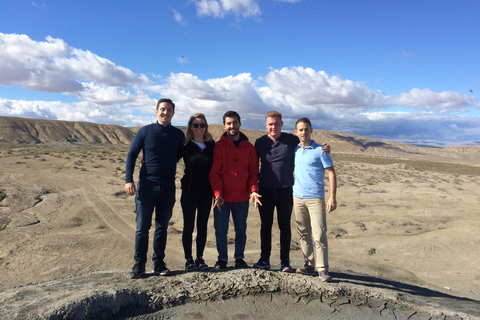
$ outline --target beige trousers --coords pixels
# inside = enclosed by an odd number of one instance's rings
[[[294,207],[296,219],[297,229],[300,236],[300,242],[305,261],[311,266],[315,267],[317,271],[329,271],[328,258],[328,249],[325,200],[324,198],[307,198],[309,199],[298,198],[294,196]]]

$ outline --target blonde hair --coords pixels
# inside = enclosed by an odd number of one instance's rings
[[[208,133],[208,124],[205,115],[202,113],[197,113],[193,115],[189,119],[186,132],[186,136],[184,141],[184,145],[186,145],[193,137],[193,132],[191,129],[192,124],[195,119],[203,119],[205,122],[205,126],[206,124],[204,136]]]
[[[270,117],[275,117],[279,118],[280,121],[282,121],[282,116],[281,112],[275,111],[274,110],[272,111],[267,112],[266,117],[265,115],[265,120],[266,120]]]

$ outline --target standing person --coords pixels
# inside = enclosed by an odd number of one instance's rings
[[[295,180],[293,188],[295,214],[296,216],[297,229],[300,235],[300,240],[305,262],[304,267],[296,270],[297,273],[312,275],[315,273],[315,266],[321,281],[331,281],[329,274],[326,212],[330,213],[335,210],[337,206],[336,199],[336,177],[332,159],[329,155],[321,150],[321,146],[311,139],[312,128],[309,118],[302,118],[296,121],[295,132],[301,141],[295,152]],[[324,178],[326,170],[329,180],[329,198],[325,204],[325,199]]]
[[[259,162],[255,149],[246,136],[240,131],[241,122],[239,114],[234,111],[227,111],[223,117],[223,124],[225,131],[215,146],[213,163],[209,177],[215,199],[214,206],[214,224],[218,256],[215,268],[222,269],[227,268],[228,257],[227,238],[230,212],[231,212],[235,228],[235,250],[234,255],[236,268],[248,268],[247,264],[244,260],[244,251],[246,243],[246,234],[249,198],[256,204],[261,204],[257,191]]]
[[[182,193],[181,198],[181,202],[184,224],[182,236],[182,242],[186,261],[185,268],[186,271],[208,268],[203,258],[203,254],[207,237],[207,226],[213,199],[213,194],[209,180],[209,175],[213,160],[213,153],[215,142],[212,140],[206,142],[205,137],[209,135],[207,122],[204,114],[198,113],[192,116],[188,123],[185,141],[179,155],[184,159],[185,167],[184,175],[181,181]],[[196,246],[196,259],[193,261],[192,252],[192,235],[194,228],[196,211],[197,215],[196,223],[197,227]]]
[[[160,99],[156,105],[157,122],[140,128],[131,145],[126,162],[126,179],[125,190],[127,194],[132,195],[136,194],[135,200],[136,208],[136,227],[134,265],[130,274],[131,278],[136,279],[142,277],[145,273],[145,266],[147,259],[149,232],[152,222],[153,211],[155,210],[155,227],[153,243],[154,252],[152,257],[154,274],[163,276],[171,274],[164,261],[168,223],[171,217],[175,201],[175,179],[177,158],[179,150],[185,137],[183,131],[171,125],[171,120],[175,112],[175,104],[169,99]],[[135,187],[133,176],[136,160],[141,150],[143,153],[143,164],[139,172],[138,191]]]
[[[290,265],[289,257],[291,238],[291,217],[293,205],[293,194],[292,187],[294,183],[294,160],[295,150],[299,143],[298,137],[292,134],[281,132],[283,124],[281,112],[275,111],[269,111],[265,116],[266,124],[267,134],[257,139],[255,143],[255,148],[261,163],[259,177],[259,193],[262,197],[262,206],[259,207],[261,222],[260,236],[261,240],[261,256],[257,263],[253,264],[255,268],[270,270],[270,262],[272,235],[272,228],[274,217],[274,210],[277,209],[277,219],[280,232],[280,253],[281,271],[286,272],[294,272]],[[330,152],[330,147],[327,144],[323,147],[326,152]]]

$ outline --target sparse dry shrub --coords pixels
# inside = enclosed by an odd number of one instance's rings
[[[79,216],[75,216],[71,218],[70,219],[68,225],[70,227],[78,227],[82,226],[83,222],[82,218],[78,217]]]

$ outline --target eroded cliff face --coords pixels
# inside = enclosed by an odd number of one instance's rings
[[[130,144],[135,134],[135,130],[129,128],[113,125],[93,124],[95,123],[36,119],[13,117],[0,117],[0,140],[12,142],[29,143],[34,142],[38,143],[55,142],[59,141],[70,142],[92,142],[114,144]]]

